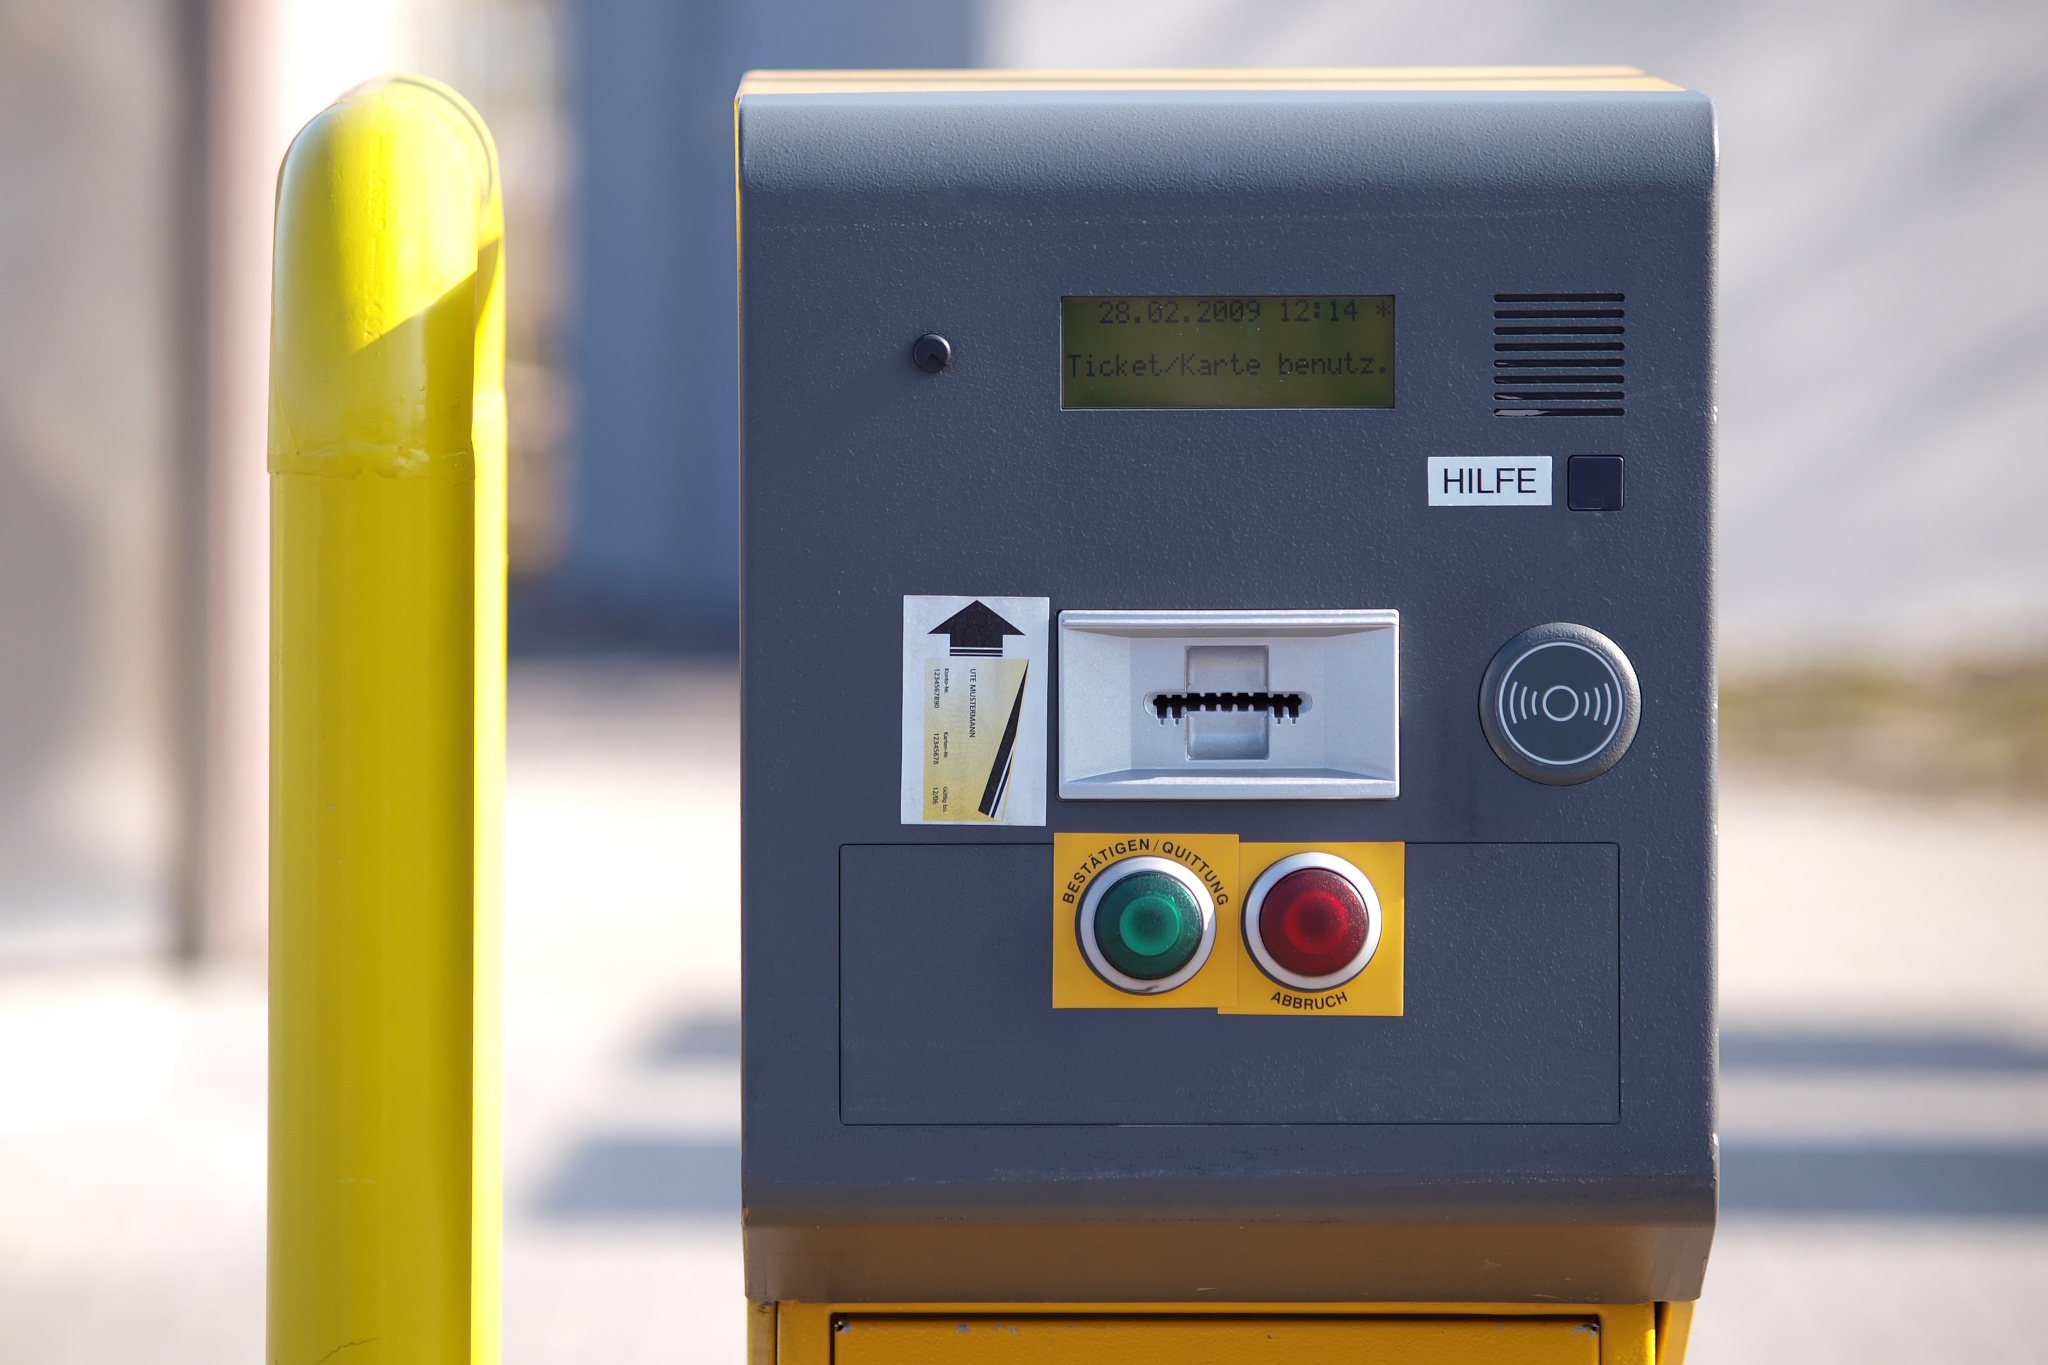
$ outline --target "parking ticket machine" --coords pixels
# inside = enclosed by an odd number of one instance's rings
[[[1627,68],[1109,73],[757,72],[739,90],[744,716],[744,1202],[753,1359],[800,1365],[1115,1359],[1676,1362],[1715,1225],[1714,1014],[1713,322],[1716,138],[1710,101]]]

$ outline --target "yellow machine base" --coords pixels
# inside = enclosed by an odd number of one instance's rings
[[[1513,1304],[813,1304],[750,1304],[748,1365],[1280,1365],[1309,1359],[1321,1365],[1683,1365],[1692,1303],[1617,1305]]]

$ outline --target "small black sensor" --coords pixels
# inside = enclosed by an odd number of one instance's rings
[[[952,359],[952,348],[946,338],[937,334],[924,334],[913,343],[911,354],[912,364],[924,374],[937,374],[949,366]]]

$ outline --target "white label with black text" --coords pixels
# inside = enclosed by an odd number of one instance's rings
[[[1429,506],[1552,505],[1552,457],[1546,455],[1498,459],[1467,457],[1428,457]]]

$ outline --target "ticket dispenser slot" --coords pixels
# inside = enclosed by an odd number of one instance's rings
[[[1298,719],[1299,700],[1276,702],[1268,687],[1268,647],[1260,645],[1191,645],[1186,647],[1187,692],[1177,697],[1161,693],[1152,698],[1152,712],[1161,720],[1185,721],[1186,748],[1189,759],[1238,759],[1265,760],[1270,754],[1269,723],[1293,711]]]
[[[1065,799],[1388,799],[1399,795],[1398,611],[1354,609],[1263,611],[1065,611],[1059,615],[1060,796]]]

